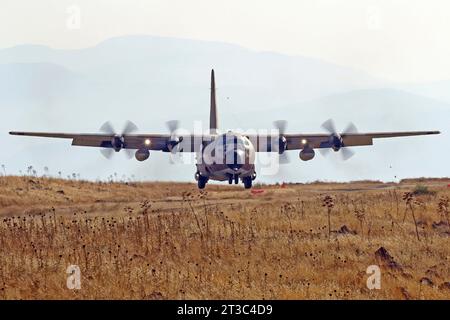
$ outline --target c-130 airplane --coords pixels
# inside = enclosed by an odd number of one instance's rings
[[[285,151],[300,150],[299,158],[304,161],[313,160],[316,148],[322,151],[332,150],[336,152],[341,151],[344,161],[352,156],[353,152],[347,148],[355,146],[366,146],[374,144],[372,139],[409,136],[439,134],[439,131],[376,132],[372,133],[358,133],[355,126],[351,123],[342,133],[338,133],[331,119],[321,125],[329,134],[288,134],[284,132],[286,128],[286,121],[281,120],[273,122],[278,130],[274,133],[257,134],[253,133],[249,134],[230,131],[223,133],[219,133],[215,88],[215,82],[214,69],[211,74],[210,113],[209,133],[195,134],[178,134],[178,121],[167,122],[171,134],[135,134],[137,127],[131,122],[127,123],[121,134],[115,133],[111,125],[107,122],[99,129],[104,133],[84,133],[80,134],[64,133],[32,132],[8,132],[12,135],[72,139],[72,145],[79,146],[99,147],[106,157],[110,157],[114,152],[118,152],[123,149],[129,152],[134,152],[135,158],[139,161],[144,161],[148,159],[151,151],[157,151],[170,152],[174,154],[181,152],[195,152],[197,160],[195,178],[198,184],[198,188],[203,189],[209,180],[226,181],[238,184],[240,179],[246,189],[252,188],[252,181],[256,178],[255,161],[256,152],[272,152],[280,155],[279,159],[281,163],[285,162]]]

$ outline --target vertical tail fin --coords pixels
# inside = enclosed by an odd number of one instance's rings
[[[216,103],[216,97],[215,78],[214,71],[212,68],[211,75],[211,83],[210,104],[210,132],[212,133],[216,133],[218,128],[217,110]]]

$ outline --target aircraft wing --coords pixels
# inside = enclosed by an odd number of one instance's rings
[[[82,134],[60,133],[34,132],[20,132],[12,131],[11,135],[72,139],[72,145],[81,146],[112,148],[112,144],[113,134]],[[136,149],[145,148],[149,150],[169,151],[168,146],[171,142],[172,138],[170,134],[128,134],[122,136],[124,143],[123,149]],[[408,132],[390,132],[360,133],[342,134],[341,136],[345,147],[373,145],[373,139],[424,135],[439,134],[439,131],[410,131]],[[330,147],[329,140],[330,134],[283,134],[287,141],[287,150],[297,150],[304,149],[306,145],[313,149]],[[213,136],[180,135],[183,139],[178,150],[181,152],[185,151],[194,152],[198,151],[203,141],[209,141],[215,137]],[[272,136],[254,136],[250,135],[249,137],[256,147],[256,151],[261,152],[268,151],[267,146],[273,138]]]
[[[40,137],[53,138],[71,139],[72,145],[77,146],[83,146],[107,148],[112,148],[112,141],[115,136],[111,134],[96,133],[90,134],[55,133],[41,132],[21,132],[13,131],[8,134],[14,135]],[[149,150],[162,151],[169,151],[168,147],[173,140],[173,137],[169,134],[127,134],[121,136],[123,139],[123,148],[128,149],[139,149],[144,148]],[[182,139],[180,143],[181,148],[178,149],[179,152],[186,151],[194,151],[199,150],[202,141],[212,137],[205,136],[181,135]]]
[[[439,131],[407,131],[405,132],[385,132],[363,133],[350,133],[341,135],[345,147],[364,146],[373,145],[373,139],[413,136],[439,134]],[[283,134],[287,142],[287,146],[286,150],[299,150],[304,149],[306,145],[314,149],[331,147],[329,142],[330,134]],[[257,141],[256,148],[258,152],[262,152],[267,151],[267,145],[271,140],[271,136],[259,136],[248,136],[252,142]]]
[[[345,147],[373,145],[373,139],[413,136],[439,134],[439,131],[409,131],[407,132],[385,132],[363,133],[342,134],[343,144]],[[303,149],[305,145],[304,141],[312,148],[329,148],[329,134],[311,134],[313,135],[305,134],[286,134],[285,136],[287,140],[287,150]]]

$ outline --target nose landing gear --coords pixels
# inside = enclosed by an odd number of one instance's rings
[[[235,174],[235,175],[230,174],[229,176],[228,174],[228,182],[229,184],[233,184],[233,180],[235,184],[238,184],[239,182],[239,175]]]

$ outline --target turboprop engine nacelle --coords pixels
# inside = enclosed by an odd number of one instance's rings
[[[111,145],[113,149],[117,152],[121,150],[123,148],[124,144],[124,140],[122,136],[116,135],[111,139]]]
[[[135,154],[135,158],[139,161],[144,161],[148,159],[149,157],[149,150],[145,149],[138,149]]]
[[[312,149],[303,149],[299,154],[299,158],[304,161],[308,161],[314,158],[315,154],[315,151]]]

